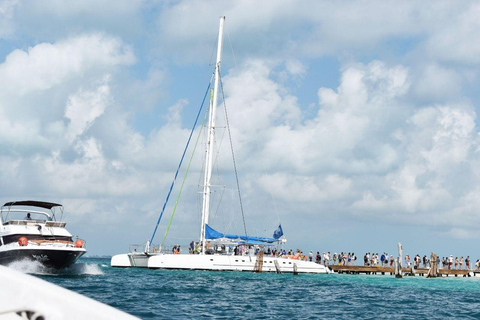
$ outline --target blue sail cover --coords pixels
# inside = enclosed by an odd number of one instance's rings
[[[217,231],[213,229],[209,226],[205,224],[205,238],[208,239],[214,239],[225,238],[244,242],[249,243],[274,243],[278,241],[277,239],[264,237],[244,236],[236,235],[224,234]]]

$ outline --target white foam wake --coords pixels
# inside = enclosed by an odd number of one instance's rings
[[[51,270],[55,270],[53,268],[49,268],[37,261],[33,261],[28,259],[24,259],[22,260],[16,261],[9,264],[8,267],[14,269],[23,273],[34,274],[50,274]]]
[[[96,264],[78,263],[74,264],[70,267],[59,270],[54,268],[44,266],[44,265],[37,261],[32,261],[28,259],[23,259],[25,260],[16,261],[9,264],[8,267],[14,269],[23,273],[31,274],[46,275],[100,275],[104,274],[100,267]]]
[[[66,274],[79,275],[83,274],[88,275],[102,275],[104,274],[100,267],[96,264],[81,263],[77,263],[63,270]]]

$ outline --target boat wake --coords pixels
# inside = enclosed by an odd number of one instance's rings
[[[103,275],[104,273],[101,269],[97,264],[77,263],[67,268],[59,270],[54,268],[44,266],[44,265],[37,261],[33,261],[27,259],[19,261],[13,262],[8,265],[8,267],[16,270],[23,273],[39,275],[80,275]]]
[[[81,263],[77,263],[63,270],[63,274],[74,275],[103,275],[104,273],[99,265],[95,264]]]

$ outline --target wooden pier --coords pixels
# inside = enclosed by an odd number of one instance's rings
[[[363,266],[354,266],[332,265],[327,266],[333,271],[340,274],[360,274],[383,275],[395,275],[395,267],[389,267],[375,266],[371,267]],[[480,270],[471,271],[473,270],[459,270],[439,269],[438,275],[442,277],[447,277],[451,276],[456,277],[469,277],[473,276],[480,277]],[[428,272],[429,268],[420,268],[414,269],[414,273],[411,272],[411,269],[403,268],[402,273],[407,276],[409,275],[426,276]]]

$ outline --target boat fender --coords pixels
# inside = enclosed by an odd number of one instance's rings
[[[83,240],[79,239],[77,241],[76,239],[75,246],[76,248],[80,248],[84,247],[84,243],[85,244]]]
[[[28,244],[28,239],[25,237],[23,236],[19,238],[18,242],[20,246],[27,246]]]

